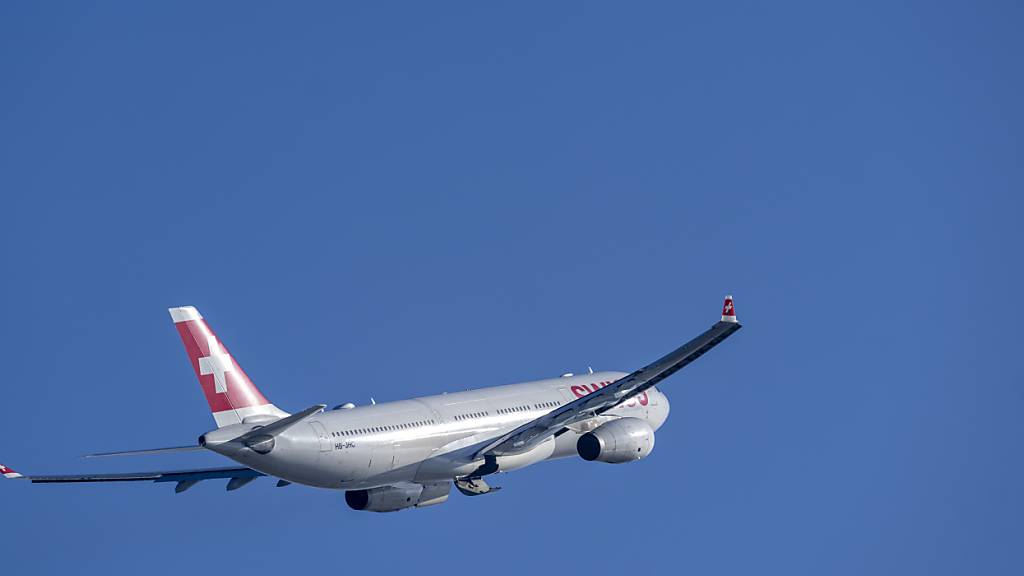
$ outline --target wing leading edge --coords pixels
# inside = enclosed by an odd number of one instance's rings
[[[549,437],[558,434],[568,426],[601,414],[659,383],[709,351],[741,328],[736,318],[732,297],[727,295],[723,308],[722,319],[703,333],[658,360],[618,380],[610,385],[560,407],[545,415],[515,429],[489,443],[477,452],[477,456],[498,456],[525,453]]]

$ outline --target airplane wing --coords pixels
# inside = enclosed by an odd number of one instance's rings
[[[0,463],[0,474],[9,479],[24,479],[36,483],[73,483],[143,481],[162,482],[176,482],[175,493],[183,492],[200,481],[212,479],[230,479],[227,490],[233,490],[246,484],[257,477],[264,476],[261,472],[245,467],[196,469],[192,470],[115,473],[60,475],[22,475]]]
[[[665,356],[603,388],[558,408],[499,437],[476,452],[476,457],[511,455],[527,452],[551,436],[561,434],[569,425],[586,420],[610,410],[634,396],[654,386],[706,353],[742,327],[736,319],[732,296],[726,296],[721,320],[703,333]]]

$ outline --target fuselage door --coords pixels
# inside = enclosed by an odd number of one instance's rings
[[[320,452],[330,452],[333,448],[332,439],[321,422],[317,421],[310,421],[309,424],[315,432],[319,440],[320,446]]]
[[[369,476],[372,477],[389,471],[394,467],[395,451],[395,445],[391,439],[384,439],[373,444],[371,459],[369,466]]]

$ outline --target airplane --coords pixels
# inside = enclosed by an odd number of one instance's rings
[[[228,479],[226,490],[233,491],[262,476],[278,479],[277,487],[295,484],[345,491],[345,503],[354,510],[385,512],[436,505],[447,501],[453,485],[463,494],[475,497],[497,491],[484,478],[546,461],[577,455],[588,462],[625,463],[647,458],[654,446],[655,432],[669,416],[669,400],[656,385],[740,330],[731,296],[726,296],[720,320],[695,338],[647,366],[630,373],[606,371],[541,380],[361,406],[346,403],[328,411],[322,403],[290,415],[265,399],[194,306],[168,309],[218,427],[199,436],[195,445],[93,454],[88,457],[139,455],[208,450],[227,457],[242,466],[153,472],[61,475],[23,475],[1,464],[0,473],[6,478],[42,483],[146,481],[175,483],[175,493],[180,493],[207,479]]]

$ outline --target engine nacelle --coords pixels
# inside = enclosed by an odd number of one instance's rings
[[[577,443],[577,451],[584,460],[590,461],[594,460],[611,463],[623,463],[642,459],[650,454],[654,446],[654,430],[644,419],[630,417],[625,417],[604,424],[580,437]]]
[[[345,491],[345,501],[351,509],[378,512],[391,512],[413,507],[424,507],[442,503],[448,499],[451,487],[451,482],[444,482],[420,484],[408,482],[369,489]]]

